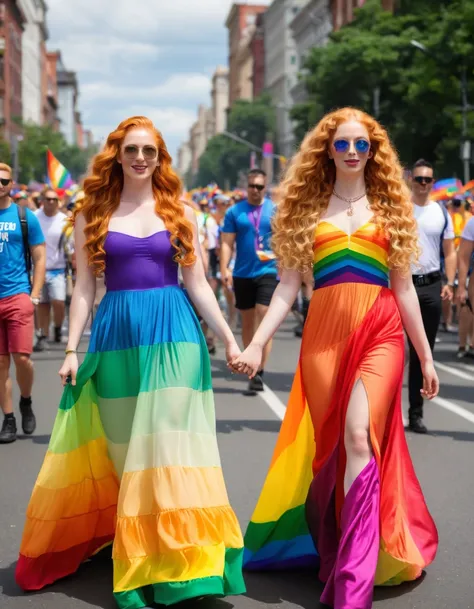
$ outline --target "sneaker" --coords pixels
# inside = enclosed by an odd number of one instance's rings
[[[426,434],[428,431],[426,427],[423,422],[422,418],[418,416],[418,418],[410,420],[409,425],[409,430],[415,433],[422,434]]]
[[[55,343],[61,343],[62,335],[62,328],[60,327],[55,327],[54,332],[54,339]]]
[[[474,347],[470,347],[469,349],[466,349],[465,353],[465,357],[470,359],[474,359]]]
[[[459,347],[457,353],[456,352],[456,357],[458,360],[463,359],[467,356],[467,349],[463,347]]]
[[[258,392],[263,392],[264,390],[263,380],[261,376],[257,373],[254,378],[250,380],[249,385],[249,390],[252,390]]]
[[[0,444],[6,444],[11,443],[16,441],[17,437],[17,432],[16,421],[14,417],[5,417],[3,423],[2,428],[0,432]]]
[[[34,353],[35,352],[43,352],[46,348],[46,338],[43,336],[39,336],[36,343],[33,348]]]
[[[22,417],[22,426],[23,432],[27,435],[33,434],[36,428],[36,418],[33,412],[31,398],[25,398],[21,397],[19,406]]]

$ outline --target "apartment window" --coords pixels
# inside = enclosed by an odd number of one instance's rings
[[[290,60],[291,64],[291,65],[295,65],[297,61],[297,59],[296,55],[292,55]]]
[[[297,6],[293,6],[292,9],[293,14],[296,15],[299,11],[299,7]]]
[[[246,17],[246,25],[254,25],[256,21],[256,15],[254,14],[247,14]]]

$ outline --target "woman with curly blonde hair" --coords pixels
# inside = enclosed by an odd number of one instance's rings
[[[347,108],[326,115],[304,140],[283,181],[275,223],[274,244],[283,272],[268,312],[248,349],[230,365],[251,377],[259,367],[263,347],[287,315],[301,284],[302,273],[312,266],[315,284],[302,342],[300,358],[285,417],[264,487],[245,537],[244,566],[249,569],[266,569],[319,564],[319,577],[325,584],[321,602],[337,609],[370,609],[374,584],[391,585],[418,578],[423,568],[433,560],[437,549],[437,531],[425,503],[406,445],[401,410],[401,397],[404,366],[404,326],[423,364],[425,397],[432,398],[438,393],[438,381],[410,273],[410,264],[419,254],[410,198],[397,156],[384,129],[373,118],[358,110]]]
[[[242,575],[243,540],[238,522],[228,500],[217,447],[210,361],[199,323],[178,281],[179,266],[188,293],[207,324],[225,343],[229,361],[240,354],[203,271],[195,213],[180,201],[181,187],[162,137],[148,118],[135,116],[121,123],[109,136],[103,150],[94,159],[90,175],[84,182],[85,199],[74,213],[77,275],[71,306],[70,331],[65,360],[60,372],[65,388],[47,454],[31,497],[16,573],[17,582],[24,590],[36,590],[76,571],[82,562],[113,542],[114,595],[120,609],[137,609],[155,604],[172,604],[195,597],[239,594],[245,591]],[[107,290],[94,321],[88,352],[79,370],[76,352],[95,299],[96,278],[104,273]]]

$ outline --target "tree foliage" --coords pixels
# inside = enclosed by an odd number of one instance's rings
[[[336,108],[351,105],[377,115],[389,132],[404,162],[409,164],[421,157],[433,160],[440,173],[463,175],[459,156],[461,127],[461,67],[465,66],[468,82],[469,98],[474,101],[474,2],[467,0],[400,0],[395,14],[382,10],[380,0],[367,0],[363,7],[357,10],[355,21],[332,35],[327,47],[313,49],[307,61],[305,82],[309,97],[307,103],[294,107],[292,115],[297,123],[296,136],[301,139],[307,129],[320,119],[324,113]],[[425,46],[427,52],[420,51],[410,43],[414,39]],[[470,126],[468,134],[474,137],[474,128]],[[474,127],[474,113],[469,116]]]
[[[223,186],[227,183],[230,187],[237,185],[240,171],[247,171],[249,167],[251,150],[246,145],[235,141],[223,134],[219,134],[208,141],[205,151],[199,161],[199,169],[195,179],[194,186],[202,186],[214,181]],[[269,95],[264,94],[253,101],[238,100],[234,103],[228,117],[227,131],[243,139],[260,148],[267,139],[272,139],[274,135],[276,126],[276,114]]]
[[[54,130],[48,125],[41,126],[29,123],[23,125],[23,138],[19,145],[19,164],[20,168],[19,177],[20,183],[28,184],[31,180],[43,182],[47,176],[46,159],[46,152],[48,148],[68,170],[77,182],[85,172],[90,158],[97,151],[95,147],[90,149],[82,149],[75,145],[69,145],[62,134]]]

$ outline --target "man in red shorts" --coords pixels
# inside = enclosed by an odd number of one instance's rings
[[[17,427],[13,409],[9,371],[12,357],[16,368],[16,376],[20,391],[20,409],[23,433],[30,435],[36,430],[36,420],[32,408],[33,365],[30,359],[33,347],[34,325],[34,310],[39,301],[45,277],[46,254],[45,249],[45,240],[37,218],[29,209],[19,207],[12,202],[9,194],[12,187],[12,171],[8,165],[0,163],[0,405],[5,416],[0,433],[0,445],[16,441]],[[31,285],[30,281],[30,259],[33,263],[35,269]]]

